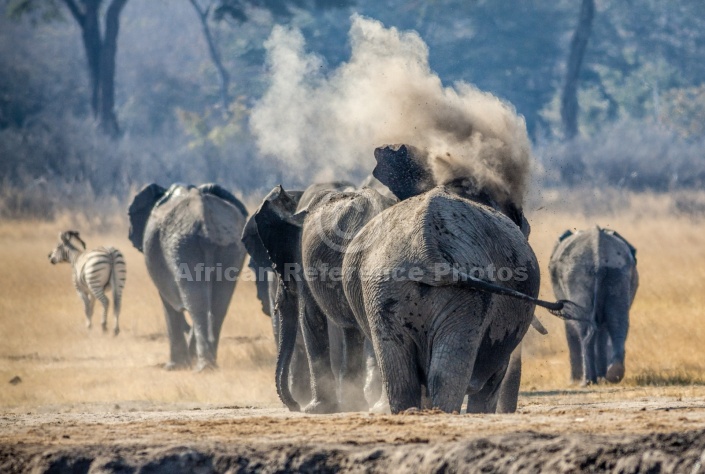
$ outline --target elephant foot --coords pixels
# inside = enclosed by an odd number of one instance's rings
[[[611,383],[619,383],[623,378],[625,373],[625,369],[624,364],[620,362],[615,363],[610,365],[607,370],[606,376],[606,380]]]
[[[190,364],[189,364],[185,362],[178,362],[170,361],[164,365],[164,369],[167,371],[171,371],[184,370],[190,368]]]
[[[388,401],[386,396],[382,396],[369,410],[370,413],[379,414],[391,414],[391,409]]]
[[[337,402],[325,402],[314,399],[307,405],[303,408],[302,412],[309,414],[325,414],[336,413],[340,411]]]
[[[195,371],[200,373],[201,372],[213,371],[217,369],[218,367],[216,363],[215,362],[211,362],[201,361],[202,362],[198,362],[197,367],[196,365]]]

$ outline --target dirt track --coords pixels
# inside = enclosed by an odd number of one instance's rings
[[[621,472],[705,472],[705,398],[647,397],[618,401],[600,401],[593,398],[611,398],[609,392],[580,391],[527,395],[516,415],[448,415],[426,412],[393,416],[358,414],[311,416],[289,413],[279,408],[268,408],[179,405],[151,405],[143,402],[114,405],[55,406],[28,413],[5,413],[0,416],[0,472],[205,472],[248,471],[279,472],[283,470],[387,472],[392,469],[415,472],[470,471],[533,471],[539,468],[557,471],[614,470]]]

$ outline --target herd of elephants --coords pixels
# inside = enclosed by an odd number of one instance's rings
[[[129,208],[129,241],[144,254],[146,266],[163,303],[170,349],[168,369],[216,367],[219,333],[247,253],[264,313],[271,316],[278,351],[275,380],[278,397],[290,410],[321,414],[348,411],[400,412],[415,408],[436,408],[446,412],[460,412],[466,395],[468,413],[503,413],[516,411],[521,373],[521,340],[530,328],[545,331],[533,314],[537,305],[565,320],[572,380],[585,384],[622,381],[625,371],[624,360],[630,308],[638,285],[635,248],[615,231],[597,227],[560,234],[548,267],[557,302],[539,301],[540,266],[528,241],[530,228],[520,206],[508,199],[498,199],[467,175],[439,181],[432,172],[426,155],[410,145],[388,145],[375,149],[376,168],[360,187],[347,182],[316,183],[301,192],[274,187],[251,217],[241,201],[218,185],[147,185],[135,196]],[[63,232],[52,263],[63,253],[74,266],[74,284],[86,303],[86,316],[89,320],[95,298],[87,284],[77,231]],[[108,272],[103,277],[101,292],[111,285],[118,301],[121,282]],[[108,307],[103,294],[104,326]]]

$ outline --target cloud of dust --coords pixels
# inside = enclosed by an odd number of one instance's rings
[[[349,35],[352,50],[351,59],[326,75],[323,59],[305,52],[303,35],[297,30],[276,26],[266,44],[271,85],[252,113],[251,124],[261,151],[275,156],[289,167],[284,172],[315,181],[346,178],[352,172],[370,173],[374,165],[373,149],[384,144],[405,143],[428,150],[439,184],[459,178],[470,178],[501,201],[509,199],[520,205],[528,186],[530,165],[530,145],[524,120],[511,105],[466,83],[457,83],[450,87],[444,87],[439,77],[430,69],[427,46],[416,32],[386,28],[378,21],[354,15]]]

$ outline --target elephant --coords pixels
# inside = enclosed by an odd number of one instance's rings
[[[265,287],[264,283],[258,283],[258,294],[261,300],[268,299],[269,303],[263,303],[263,309],[269,304],[278,351],[275,381],[280,399],[291,411],[299,411],[301,406],[311,402],[311,394],[308,357],[299,330],[299,312],[316,303],[310,297],[304,298],[305,284],[285,272],[289,267],[302,265],[300,247],[300,223],[292,226],[293,218],[297,211],[308,206],[313,198],[322,192],[340,192],[355,189],[354,184],[344,181],[328,183],[317,183],[310,186],[304,191],[286,191],[280,186],[275,187],[263,201],[259,208],[248,221],[242,236],[242,240],[250,255],[253,266],[265,271],[271,271],[274,277]],[[342,357],[342,335],[336,326],[322,327],[320,331],[330,352],[330,366],[338,373]]]
[[[144,187],[134,198],[128,210],[130,224],[129,239],[138,250],[143,253],[149,274],[159,292],[166,320],[170,350],[169,362],[164,367],[169,370],[190,367],[195,356],[197,371],[216,367],[218,343],[221,329],[245,256],[245,248],[239,239],[248,213],[244,205],[232,194],[216,184],[205,184],[198,187],[174,183],[168,190],[154,183]],[[183,311],[189,312],[193,327],[188,326]]]
[[[533,321],[535,306],[542,306],[556,313],[562,310],[566,302],[548,302],[537,299],[540,281],[538,262],[527,240],[530,228],[519,206],[508,200],[501,202],[479,187],[472,176],[460,176],[449,170],[450,179],[438,182],[427,153],[408,145],[381,146],[375,150],[376,167],[372,173],[401,201],[372,218],[352,239],[343,260],[344,294],[360,327],[372,344],[391,412],[398,413],[410,408],[421,408],[424,389],[431,406],[446,412],[459,412],[466,392],[470,393],[469,408],[494,413],[498,408],[502,383],[512,354]],[[498,284],[474,275],[478,270],[488,273],[490,279],[500,279]]]
[[[280,344],[280,327],[282,315],[277,312],[277,294],[282,286],[281,280],[273,269],[265,248],[263,248],[258,236],[256,214],[253,214],[247,221],[243,230],[242,241],[250,257],[249,265],[255,275],[257,297],[261,303],[263,313],[271,317],[274,340],[279,353]],[[302,337],[297,337],[289,366],[287,379],[288,389],[296,403],[300,405],[308,403],[311,398],[308,362]],[[303,194],[301,191],[289,191],[289,195],[292,200],[291,213],[293,214]],[[298,318],[297,313],[290,316],[284,316],[295,320]]]
[[[549,270],[555,297],[562,299],[569,299],[578,305],[574,312],[575,320],[565,320],[565,327],[570,356],[571,380],[585,385],[596,383],[601,377],[612,383],[619,383],[625,375],[625,346],[629,325],[629,311],[637,291],[639,278],[637,270],[636,249],[616,231],[596,227],[575,232],[567,230],[559,238],[552,253],[549,264]]]
[[[342,264],[349,244],[357,233],[374,217],[396,203],[396,199],[390,199],[371,187],[344,192],[329,192],[319,193],[306,208],[301,230],[301,251],[305,282],[305,296],[313,298],[316,304],[307,305],[307,310],[301,314],[301,328],[306,344],[311,370],[313,399],[305,410],[311,413],[328,413],[340,411],[359,411],[369,409],[365,394],[367,363],[364,350],[365,338],[346,298],[343,288]],[[336,398],[328,387],[332,386],[334,379],[333,373],[327,364],[328,354],[319,328],[324,327],[329,321],[342,330],[344,351],[337,383],[339,394]]]

